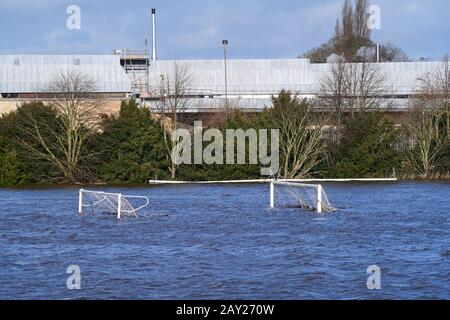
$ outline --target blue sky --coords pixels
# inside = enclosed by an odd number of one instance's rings
[[[155,7],[158,11],[158,57],[162,59],[222,58],[221,40],[227,38],[230,42],[230,58],[286,58],[295,57],[308,49],[319,45],[331,37],[344,0],[328,0],[310,1],[288,0],[269,1],[265,0],[146,0],[110,1],[102,0],[0,0],[0,54],[16,53],[33,54],[63,53],[92,54],[110,53],[115,47],[139,49],[144,47],[144,32],[151,36],[150,8]],[[376,41],[391,42],[401,47],[414,58],[427,57],[439,59],[450,50],[450,0],[374,0],[370,3],[380,5],[382,16],[382,29],[374,32],[373,37]],[[81,30],[70,30],[66,29],[67,7],[73,3],[81,8]]]

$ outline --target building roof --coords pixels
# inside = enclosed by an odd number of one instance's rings
[[[95,82],[97,88],[96,92],[101,93],[126,93],[131,91],[131,85],[130,80],[120,65],[120,60],[118,56],[110,55],[0,55],[0,93],[28,93],[45,92],[49,85],[58,75],[70,72],[77,72],[87,76]]]

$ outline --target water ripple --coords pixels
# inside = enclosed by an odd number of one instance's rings
[[[450,289],[450,216],[450,183],[406,183],[389,184],[326,184],[325,189],[333,205],[342,209],[328,217],[291,209],[267,210],[268,187],[259,185],[175,186],[129,189],[127,193],[150,196],[153,205],[138,218],[126,218],[120,221],[108,215],[77,215],[78,192],[75,188],[35,190],[0,190],[0,299],[298,299],[450,299]],[[66,287],[66,268],[73,264],[81,266],[82,290],[69,292]],[[382,270],[382,291],[367,291],[367,266],[378,264]]]

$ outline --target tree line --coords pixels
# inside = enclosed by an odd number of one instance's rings
[[[64,73],[53,82],[49,89],[53,96],[48,103],[38,102],[23,103],[14,111],[0,117],[0,186],[59,183],[127,183],[140,184],[152,179],[215,180],[260,178],[260,166],[252,164],[240,165],[194,165],[174,164],[173,157],[178,146],[170,135],[178,128],[192,129],[193,120],[185,112],[192,100],[185,94],[190,81],[188,69],[179,65],[172,75],[161,83],[161,97],[153,108],[142,107],[133,99],[122,101],[119,114],[102,114],[97,111],[103,102],[94,96],[95,83],[80,74]],[[322,91],[318,99],[302,99],[295,92],[283,91],[272,98],[272,106],[257,114],[244,114],[237,109],[228,114],[221,110],[211,117],[208,125],[223,131],[227,129],[280,129],[280,171],[276,174],[280,178],[362,178],[385,177],[395,174],[401,178],[449,178],[450,166],[450,72],[448,57],[435,72],[425,75],[409,102],[409,119],[404,125],[396,125],[380,111],[380,85],[385,79],[376,64],[362,63],[356,65],[336,62],[322,81]]]

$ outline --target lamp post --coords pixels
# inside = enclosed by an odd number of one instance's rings
[[[228,40],[223,40],[222,42],[224,49],[224,70],[225,88],[225,101],[226,117],[228,120],[228,92],[227,73],[227,49],[229,42]]]

